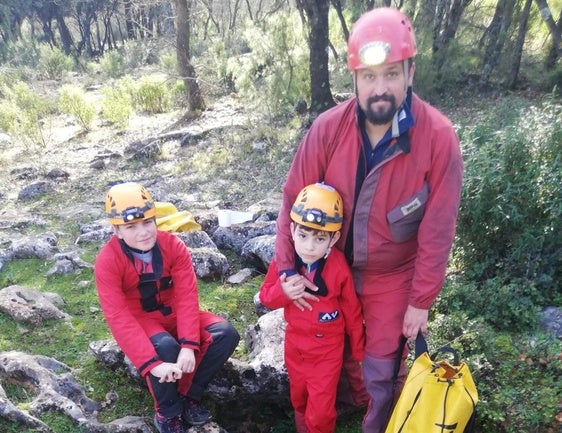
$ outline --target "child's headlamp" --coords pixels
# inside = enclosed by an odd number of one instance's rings
[[[326,213],[318,209],[307,209],[302,213],[302,218],[303,222],[312,223],[324,227],[326,223],[327,218]]]
[[[137,207],[132,207],[134,208],[129,208],[124,210],[122,213],[122,217],[124,222],[127,223],[134,221],[134,220],[143,219],[145,218],[144,211],[141,209]]]

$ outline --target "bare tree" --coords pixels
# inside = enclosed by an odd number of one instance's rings
[[[190,45],[191,27],[191,12],[194,0],[175,0],[176,12],[176,29],[177,33],[176,40],[176,50],[179,72],[184,82],[189,111],[193,114],[206,108],[197,79],[195,69],[191,62],[191,49]]]
[[[525,40],[527,32],[530,11],[532,4],[532,0],[526,0],[523,9],[520,14],[519,21],[518,33],[513,52],[513,56],[508,78],[506,83],[510,89],[511,88],[515,87],[518,78],[523,50]]]
[[[496,66],[503,50],[508,33],[512,20],[515,0],[499,0],[496,5],[495,13],[493,18],[489,27],[487,44],[480,76],[479,83],[482,86],[486,85],[490,78],[492,72]]]
[[[309,61],[309,67],[311,86],[311,96],[310,111],[314,113],[320,113],[335,105],[330,86],[328,64],[329,59],[328,54],[329,40],[328,33],[329,27],[328,20],[330,0],[297,0],[297,7],[305,13],[308,25]]]
[[[548,4],[546,0],[535,0],[543,20],[546,24],[550,32],[552,43],[552,47],[548,57],[546,66],[549,68],[553,68],[558,60],[562,55],[562,10],[560,13],[558,24],[555,22]]]
[[[433,55],[433,61],[438,76],[447,57],[449,45],[455,36],[462,16],[465,10],[472,0],[437,0],[435,4],[436,8],[433,29],[433,43],[432,47]]]

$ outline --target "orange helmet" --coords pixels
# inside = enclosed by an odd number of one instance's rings
[[[314,229],[330,232],[336,232],[341,229],[343,221],[343,202],[339,193],[332,187],[323,183],[316,183],[303,188],[298,195],[290,212],[290,216],[293,221],[301,225]]]
[[[417,53],[414,31],[409,18],[398,9],[386,7],[372,9],[365,13],[353,24],[348,42],[348,70],[355,70],[371,66],[402,61],[414,57]]]
[[[121,225],[144,220],[155,217],[156,213],[155,204],[149,192],[142,185],[132,182],[128,182],[115,185],[111,187],[106,196],[105,205],[106,215],[110,223],[114,225]]]

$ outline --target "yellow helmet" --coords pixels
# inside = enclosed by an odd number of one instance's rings
[[[132,182],[128,182],[115,185],[111,187],[106,196],[105,205],[106,215],[110,223],[114,225],[121,225],[144,220],[155,217],[156,213],[155,204],[149,192],[142,185]]]
[[[330,232],[336,232],[341,229],[343,221],[343,202],[339,193],[332,187],[323,183],[315,183],[307,186],[300,191],[290,212],[290,216],[293,221],[301,225],[314,229]]]

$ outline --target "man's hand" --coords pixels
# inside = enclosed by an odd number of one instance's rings
[[[424,336],[427,332],[428,310],[426,309],[419,309],[412,306],[408,305],[404,318],[402,332],[405,337],[409,339],[415,339],[420,330]]]
[[[181,370],[182,372],[187,373],[192,373],[195,369],[195,357],[194,350],[189,348],[182,348],[178,356],[177,361],[177,365]]]
[[[174,363],[165,362],[155,367],[150,370],[150,373],[154,376],[160,379],[159,381],[160,383],[167,382],[174,382],[178,380],[182,377],[182,370]]]
[[[280,281],[282,289],[285,295],[294,302],[295,306],[302,311],[305,309],[312,310],[312,306],[308,301],[318,302],[319,298],[316,296],[305,291],[306,287],[313,291],[317,291],[318,289],[310,280],[299,274],[295,274],[288,277],[284,273],[280,277]]]

